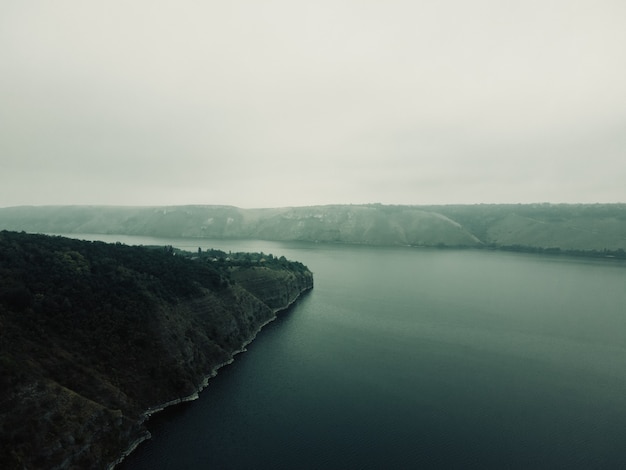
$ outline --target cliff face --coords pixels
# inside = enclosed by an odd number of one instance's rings
[[[261,327],[313,285],[311,272],[297,262],[272,263],[258,268],[245,263],[185,259],[166,251],[6,232],[0,232],[0,433],[4,450],[0,456],[0,468],[106,468],[118,460],[132,444],[148,436],[144,423],[146,411],[194,397],[217,367],[227,362],[253,338]]]
[[[292,304],[298,298],[299,293],[311,288],[313,285],[313,277],[310,271],[304,271],[298,272],[283,270],[275,270],[265,267],[260,267],[242,268],[238,267],[233,269],[231,275],[234,280],[246,290],[254,295],[266,305],[273,309],[281,309]]]

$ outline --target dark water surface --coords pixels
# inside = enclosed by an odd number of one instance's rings
[[[237,251],[259,251],[302,261],[315,273],[315,288],[294,307],[268,326],[232,365],[221,369],[197,401],[158,414],[148,423],[154,439],[141,445],[119,468],[126,469],[336,469],[433,468],[626,468],[626,264],[618,262],[474,251],[381,248],[290,243],[169,240],[114,237],[126,243],[166,243],[196,251],[198,246]]]

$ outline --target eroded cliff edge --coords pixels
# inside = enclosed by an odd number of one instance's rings
[[[0,468],[107,468],[114,464],[137,443],[149,436],[144,422],[148,413],[167,405],[195,397],[218,367],[226,363],[254,337],[262,326],[313,286],[313,274],[300,263],[264,257],[239,259],[214,252],[193,258],[165,249],[151,249],[0,231],[0,435],[3,445]]]

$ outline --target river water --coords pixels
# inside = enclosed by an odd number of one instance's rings
[[[315,273],[315,289],[262,331],[244,354],[238,355],[233,364],[221,369],[198,400],[163,412],[148,423],[154,439],[141,445],[119,468],[126,469],[340,469],[427,468],[623,468],[626,464],[626,268],[625,262],[465,250],[439,250],[252,241],[220,241],[94,236],[90,237],[133,244],[169,244],[194,251],[199,247],[236,251],[261,251],[303,262]]]

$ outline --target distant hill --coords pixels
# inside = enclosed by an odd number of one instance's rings
[[[243,209],[227,206],[116,207],[90,206],[13,207],[0,209],[0,228],[32,232],[116,234],[173,237],[261,239],[268,240],[290,240],[387,245],[458,247],[483,247],[533,251],[564,251],[577,254],[618,255],[626,248],[626,204],[555,204],[406,206],[371,205],[340,205],[263,209]]]
[[[228,254],[213,250],[201,253],[185,254],[170,247],[148,248],[0,231],[0,443],[0,469],[105,468],[117,461],[131,446],[150,435],[143,424],[147,411],[197,396],[211,374],[253,339],[258,330],[313,285],[312,273],[302,264],[263,254]]]
[[[560,250],[576,254],[611,253],[623,256],[626,248],[626,204],[533,204],[519,205],[485,205],[435,206],[431,208],[455,220],[483,241],[484,245],[510,249],[531,249],[554,251]]]

